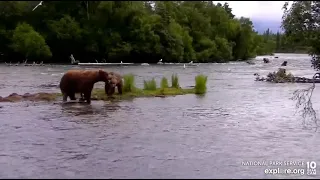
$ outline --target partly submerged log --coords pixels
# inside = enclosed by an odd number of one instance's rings
[[[277,83],[320,83],[320,75],[314,78],[296,77],[294,76],[290,73],[286,74],[286,70],[282,68],[278,68],[280,69],[276,72],[270,73],[266,76],[268,77],[260,77],[260,75],[256,73],[253,75],[256,76],[256,81],[263,81]]]

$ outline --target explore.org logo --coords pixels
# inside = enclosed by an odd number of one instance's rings
[[[242,160],[241,165],[246,166],[303,166],[306,164],[302,161],[243,161]]]
[[[264,173],[267,174],[273,174],[271,175],[280,174],[289,174],[312,175],[316,175],[316,162],[314,161],[306,161],[308,162],[300,161],[242,161],[241,164],[243,166],[268,166],[268,168],[264,169]],[[300,168],[290,168],[288,167],[293,167],[291,166],[297,166]],[[286,166],[289,168],[284,168],[282,167]],[[273,168],[271,167],[274,166]]]

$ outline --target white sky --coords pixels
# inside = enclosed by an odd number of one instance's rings
[[[232,8],[232,13],[237,16],[235,17],[240,17],[242,16],[251,18],[253,17],[256,19],[262,20],[265,19],[270,20],[281,21],[282,16],[283,12],[282,8],[286,1],[217,1],[213,1],[215,4],[219,2],[223,5],[226,2],[228,3],[230,8]]]

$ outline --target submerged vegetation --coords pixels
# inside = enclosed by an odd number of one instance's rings
[[[274,52],[278,41],[276,35],[268,30],[262,34],[255,33],[252,21],[248,18],[235,16],[228,4],[213,3],[212,1],[43,1],[42,5],[32,10],[40,2],[34,1],[0,1],[0,48],[1,60],[19,61],[27,59],[31,61],[40,61],[56,63],[61,62],[69,63],[71,54],[78,60],[82,62],[95,62],[95,58],[99,61],[111,62],[156,63],[161,59],[165,62],[225,62],[233,60],[245,60],[259,55],[270,54]]]

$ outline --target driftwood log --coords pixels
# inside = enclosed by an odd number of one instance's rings
[[[254,74],[256,77],[255,81],[263,81],[277,83],[320,83],[320,73],[316,73],[314,77],[312,78],[300,77],[296,77],[291,74],[292,73],[286,74],[286,70],[282,68],[279,68],[278,72],[269,73],[267,76],[268,77],[259,77],[261,76],[257,73]]]

